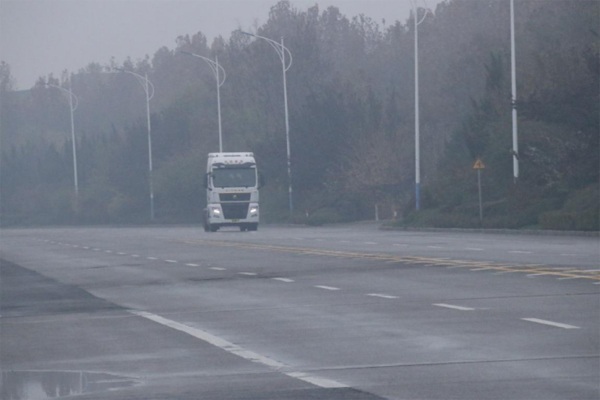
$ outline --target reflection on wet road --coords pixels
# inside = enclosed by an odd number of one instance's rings
[[[1,375],[0,394],[0,400],[41,400],[97,392],[112,390],[129,387],[139,384],[137,380],[131,378],[103,373],[52,371],[3,371]]]

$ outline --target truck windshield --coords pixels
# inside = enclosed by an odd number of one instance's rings
[[[212,173],[213,185],[216,187],[228,188],[229,187],[251,187],[256,186],[256,168],[220,168],[218,169],[214,169]]]

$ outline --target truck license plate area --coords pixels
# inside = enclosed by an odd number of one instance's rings
[[[223,210],[224,218],[228,220],[237,220],[246,218],[248,211],[249,203],[245,202],[246,203],[222,203],[221,206]]]

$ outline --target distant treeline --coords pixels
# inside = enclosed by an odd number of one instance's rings
[[[181,50],[219,59],[228,76],[221,90],[224,151],[253,151],[267,182],[261,193],[263,220],[320,223],[374,218],[376,205],[381,218],[392,217],[394,210],[401,224],[453,227],[479,226],[477,178],[471,167],[478,156],[483,160],[484,227],[598,230],[600,106],[599,30],[600,4],[597,0],[515,0],[520,180],[513,182],[512,157],[509,0],[445,0],[419,24],[419,50],[422,210],[415,212],[414,185],[414,15],[404,22],[377,22],[364,15],[348,18],[336,8],[300,10],[284,0],[272,6],[267,20],[255,33],[278,41],[283,37],[294,58],[286,77],[290,116],[291,159],[295,212],[291,217],[288,212],[285,123],[281,63],[270,44],[235,31],[227,38],[218,37],[209,45],[201,32],[176,38],[173,48],[162,47],[144,60],[92,64],[78,72],[40,78],[32,90],[15,92],[9,64],[0,64],[0,135],[1,142],[0,221],[3,225],[109,223],[143,223],[149,220],[148,148],[144,90],[132,75],[113,70],[117,67],[148,76],[156,89],[151,108],[156,216],[158,222],[198,222],[205,202],[202,176],[208,152],[218,151],[218,127],[215,79],[204,61],[182,54]],[[69,107],[65,96],[45,83],[70,87],[80,100],[75,117],[80,194],[75,199]]]

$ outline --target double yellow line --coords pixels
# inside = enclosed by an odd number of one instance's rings
[[[500,271],[543,274],[571,278],[589,279],[600,281],[600,274],[596,271],[590,271],[578,269],[566,268],[553,268],[540,264],[499,264],[487,262],[482,262],[444,259],[424,257],[406,256],[398,256],[382,254],[327,250],[310,248],[290,247],[224,241],[202,240],[190,241],[192,240],[175,240],[173,241],[193,245],[206,245],[224,247],[231,247],[241,249],[282,252],[309,255],[315,255],[346,258],[356,258],[377,260],[407,264],[424,264],[448,267],[452,266],[470,268],[487,268]]]

